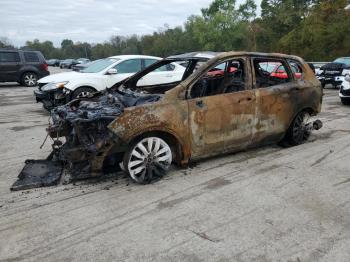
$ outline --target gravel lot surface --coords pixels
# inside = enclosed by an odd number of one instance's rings
[[[55,187],[16,192],[9,192],[10,185],[14,182],[26,159],[38,159],[46,157],[50,151],[50,143],[46,143],[43,149],[39,148],[45,137],[45,129],[49,116],[34,100],[32,88],[19,87],[15,84],[1,83],[0,91],[0,261],[228,261],[350,261],[350,129],[350,107],[341,105],[336,89],[325,89],[323,110],[319,117],[324,123],[324,128],[312,135],[310,141],[300,146],[288,148],[270,146],[206,160],[187,170],[175,168],[162,180],[152,185],[141,186],[131,183],[121,175],[97,181],[93,180]]]

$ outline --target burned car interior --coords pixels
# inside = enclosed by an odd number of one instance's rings
[[[277,54],[272,55],[268,54],[237,52],[221,53],[203,53],[197,52],[169,57],[153,64],[138,73],[106,90],[93,94],[89,97],[77,99],[51,110],[51,120],[46,132],[53,139],[52,152],[46,160],[28,160],[11,190],[18,190],[49,185],[59,181],[62,174],[59,167],[67,171],[70,181],[84,178],[101,176],[105,173],[123,171],[127,173],[134,182],[144,184],[158,180],[166,173],[173,161],[184,167],[192,160],[226,152],[240,150],[252,145],[274,143],[286,138],[293,146],[302,143],[311,131],[321,128],[322,124],[318,122],[303,123],[307,114],[316,115],[320,110],[322,93],[311,70],[301,71],[306,67],[299,58]],[[140,85],[140,81],[156,70],[170,70],[173,63],[178,63],[186,66],[180,81],[166,83],[165,79],[160,79],[157,85]],[[298,85],[294,67],[301,67],[296,70],[306,79],[309,87],[301,97],[295,92],[290,96],[279,96],[278,92],[286,84]],[[55,173],[36,175],[30,170],[49,170],[55,166]],[[274,86],[280,86],[272,95],[264,89]],[[264,96],[263,100],[254,99],[258,96]],[[295,100],[290,102],[289,97]]]
[[[297,62],[292,60],[288,60],[288,62],[284,60],[274,59],[269,59],[257,58],[253,60],[253,65],[255,73],[256,80],[256,84],[257,88],[263,88],[276,85],[287,83],[293,80],[293,74],[296,79],[300,79],[302,76],[302,67]]]
[[[206,74],[201,77],[195,84],[192,88],[190,92],[190,97],[192,98],[210,96],[220,94],[236,92],[240,91],[245,90],[245,65],[243,60],[238,59],[236,60],[232,60],[226,61],[215,66],[209,69]]]
[[[280,64],[279,68],[285,72],[287,72],[285,62],[280,60],[272,60],[254,59],[254,67],[256,79],[256,83],[258,88],[262,88],[276,85],[288,82],[291,76],[288,73],[288,78],[280,78],[272,76],[271,75],[272,69],[269,69],[277,64]]]

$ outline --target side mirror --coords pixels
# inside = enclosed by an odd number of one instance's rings
[[[109,68],[111,69],[108,69],[107,74],[110,75],[114,75],[118,73],[117,69],[113,68]]]
[[[346,81],[349,82],[350,82],[350,76],[348,74],[345,78]]]

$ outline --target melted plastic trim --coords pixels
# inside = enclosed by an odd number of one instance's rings
[[[24,190],[34,188],[45,187],[57,185],[60,181],[61,176],[63,171],[63,166],[62,162],[58,161],[46,160],[26,160],[24,167],[20,173],[16,182],[11,186],[10,190],[15,191]]]

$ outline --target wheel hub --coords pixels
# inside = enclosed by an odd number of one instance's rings
[[[163,140],[157,137],[149,137],[142,140],[136,144],[130,154],[129,160],[127,164],[127,169],[131,177],[135,182],[142,183],[146,183],[158,178],[162,176],[170,166],[172,161],[172,155],[171,150],[168,144]]]

